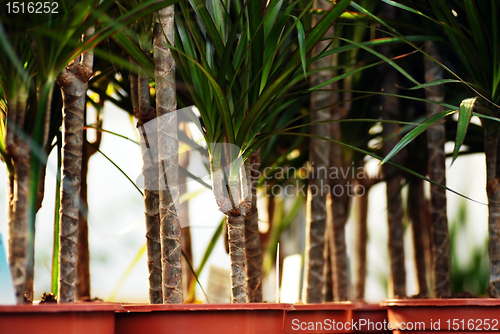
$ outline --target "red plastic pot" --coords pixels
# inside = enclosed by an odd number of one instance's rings
[[[354,321],[357,325],[357,328],[355,329],[355,333],[375,333],[379,334],[392,332],[388,327],[388,322],[387,307],[376,304],[370,304],[358,303],[353,311],[353,317]]]
[[[430,333],[438,331],[445,332],[456,332],[458,331],[463,333],[480,331],[484,333],[493,332],[499,333],[500,327],[500,300],[496,299],[426,299],[418,300],[414,299],[402,300],[389,300],[381,304],[388,307],[388,321],[394,325],[394,334],[404,331],[416,331],[420,333]]]
[[[352,333],[353,310],[355,305],[348,303],[326,303],[324,304],[291,305],[289,309],[285,311],[284,328],[283,332],[277,332],[286,334],[297,333]]]
[[[116,314],[116,334],[162,333],[177,334],[248,334],[257,333],[261,334],[306,333],[347,333],[353,331],[345,330],[329,330],[325,328],[333,321],[345,323],[352,321],[352,310],[354,306],[350,304],[332,304],[302,305],[254,303],[250,304],[193,304],[171,305],[124,305],[124,310]]]
[[[114,334],[115,326],[115,312],[122,309],[121,305],[103,304],[92,302],[93,303],[57,304],[29,305],[9,306],[0,306],[0,333],[11,334]]]

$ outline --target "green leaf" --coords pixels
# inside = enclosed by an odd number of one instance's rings
[[[302,23],[298,19],[294,17],[294,18],[297,22],[297,27],[298,39],[300,54],[303,72],[304,73],[304,77],[307,78],[306,69],[306,60],[305,39],[305,34],[304,29]]]
[[[154,65],[150,57],[133,41],[131,37],[122,31],[119,31],[110,37],[134,60],[146,73],[150,78],[154,79]]]
[[[419,85],[420,83],[414,79],[411,75],[398,65],[392,60],[378,52],[366,46],[361,43],[355,42],[355,41],[339,37],[339,39],[346,42],[357,46],[369,52],[383,60],[389,64],[411,81],[416,84]]]
[[[473,112],[472,115],[475,116],[480,117],[478,118],[483,118],[491,120],[498,122],[500,122],[500,119],[496,117],[492,116],[490,116]]]
[[[266,41],[264,49],[264,66],[262,71],[261,88],[261,92],[268,83],[269,74],[271,73],[272,66],[275,58],[278,53],[278,49],[281,44],[280,40],[284,29],[287,22],[287,16],[281,16],[278,20],[274,26],[273,24],[272,30],[266,37]]]
[[[428,178],[414,171],[391,161],[385,162],[409,174],[417,177],[421,179],[439,187],[447,190],[461,197],[471,201],[475,203],[487,206],[488,204],[475,200],[452,189]],[[329,138],[306,133],[284,132],[283,135],[293,135],[304,136],[324,140],[329,142],[338,144],[357,152],[370,156],[378,160],[383,161],[382,157],[352,145],[339,141]]]
[[[222,58],[224,51],[224,44],[218,30],[207,9],[201,0],[189,0],[193,8],[196,13],[198,18],[202,23],[210,38],[215,47],[216,52],[219,57]]]
[[[137,145],[141,145],[137,141],[123,135],[98,127],[90,125],[86,126],[85,125],[84,129],[94,129],[99,132],[108,133],[115,136],[122,138],[131,142]]]
[[[80,51],[84,51],[87,49],[92,48],[100,42],[126,26],[139,20],[140,18],[153,13],[163,8],[180,2],[180,0],[164,0],[160,1],[147,1],[133,8],[125,14],[114,20],[97,32],[93,40],[89,43],[85,44],[85,47]],[[102,11],[95,11],[94,15],[100,15],[96,18],[101,19]]]
[[[460,105],[459,110],[457,128],[457,134],[454,147],[452,161],[452,165],[458,156],[459,151],[464,141],[467,130],[471,119],[474,106],[477,100],[477,96],[473,98],[469,98],[462,101]]]
[[[441,84],[450,83],[461,83],[462,81],[454,79],[442,79],[438,80],[431,82],[420,84],[416,86],[409,88],[409,90],[414,90],[424,88]]]
[[[175,50],[179,54],[185,57],[190,61],[194,63],[201,71],[205,77],[208,81],[215,94],[217,106],[219,107],[222,114],[222,118],[227,132],[229,143],[234,144],[235,142],[234,128],[233,119],[231,114],[223,91],[211,74],[210,72],[194,59],[190,57],[179,49],[172,45],[171,46],[167,41],[167,45],[171,50]],[[202,111],[198,105],[197,106],[201,113]],[[210,118],[207,119],[210,120]]]
[[[100,150],[95,146],[89,143],[95,150],[101,154],[118,169],[134,186],[143,197],[144,195],[142,191],[130,177],[119,167],[116,163]]]
[[[445,118],[445,117],[457,112],[454,110],[447,110],[432,116],[416,127],[401,139],[380,163],[382,165],[388,161],[396,154],[407,145],[414,139],[432,125]]]
[[[284,0],[272,0],[267,7],[265,15],[263,24],[264,26],[264,36],[266,43],[269,36],[269,35],[273,28],[279,12],[281,8],[283,1]]]

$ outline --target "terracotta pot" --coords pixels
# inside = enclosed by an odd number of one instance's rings
[[[348,303],[326,303],[324,304],[293,305],[285,312],[284,327],[284,331],[279,333],[284,333],[288,334],[295,333],[353,333],[351,328],[353,319],[352,315],[355,305]]]
[[[93,303],[57,304],[29,305],[9,306],[0,306],[0,333],[18,334],[114,334],[115,326],[115,312],[122,309],[121,305],[103,304],[92,302]]]
[[[253,333],[266,334],[299,333],[347,333],[352,331],[346,330],[331,331],[327,329],[333,320],[344,323],[352,321],[352,310],[354,306],[350,304],[329,304],[307,305],[253,303],[251,304],[193,304],[171,305],[124,305],[124,310],[116,314],[116,334],[132,334],[162,332],[168,331],[169,334],[227,334],[249,334]]]
[[[357,325],[358,329],[355,329],[355,333],[391,333],[392,331],[388,328],[387,323],[388,325],[387,307],[376,304],[368,304],[360,303],[356,305],[353,311],[353,317],[354,321]]]
[[[470,332],[480,331],[484,333],[493,332],[498,332],[500,329],[500,300],[496,299],[486,299],[479,298],[475,299],[426,299],[388,300],[381,304],[388,307],[388,321],[393,324],[395,329],[395,334],[401,331],[417,331],[420,333],[429,333],[438,331],[445,332],[455,332],[459,331],[463,333]]]

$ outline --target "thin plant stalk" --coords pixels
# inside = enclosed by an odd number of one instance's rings
[[[246,268],[247,292],[249,302],[262,302],[262,251],[261,240],[258,223],[257,196],[257,179],[260,173],[259,171],[260,165],[260,150],[256,150],[249,158],[251,173],[251,178],[247,181],[251,188],[252,197],[251,198],[251,209],[245,217],[245,246]]]
[[[333,291],[334,301],[345,301],[349,299],[348,265],[347,264],[347,250],[345,238],[345,224],[346,226],[349,207],[349,198],[346,190],[348,187],[348,179],[343,176],[340,178],[331,177],[329,181],[331,202],[331,214],[328,219],[331,221],[331,230],[328,241],[330,245],[330,257],[333,279]],[[337,105],[341,99],[338,90],[340,83],[336,82],[331,85],[333,90],[330,102],[334,105],[330,107],[332,120],[340,120],[346,118],[351,104]],[[347,170],[344,158],[342,146],[334,143],[330,143],[330,154],[329,158],[330,168],[341,170]],[[340,142],[342,138],[341,126],[339,122],[330,123],[331,138]],[[338,65],[338,55],[333,55],[331,59],[333,67]],[[331,71],[334,77],[337,75],[337,71]],[[344,79],[344,86],[350,85]],[[348,91],[351,87],[345,87]],[[338,189],[343,189],[339,193]],[[344,99],[349,97],[344,96]]]
[[[413,235],[414,256],[415,262],[415,267],[417,275],[418,296],[423,298],[429,295],[427,282],[426,239],[427,234],[425,220],[426,201],[424,195],[424,187],[423,180],[412,177],[409,180],[409,190],[408,201],[409,213]]]
[[[356,264],[354,288],[354,300],[364,300],[367,274],[367,254],[368,232],[367,220],[368,216],[369,199],[368,194],[369,188],[365,179],[358,179],[358,184],[362,185],[363,194],[359,194],[355,197],[356,203],[355,207],[357,212],[356,219]]]
[[[324,287],[325,283],[324,272],[324,255],[327,212],[326,202],[328,193],[322,190],[328,185],[327,170],[329,162],[330,143],[319,139],[311,138],[309,152],[309,175],[315,175],[309,178],[308,183],[306,214],[306,233],[305,266],[303,294],[302,298],[305,303],[322,303],[324,299]],[[319,91],[311,93],[311,109],[318,111],[311,113],[311,122],[325,121],[330,119],[330,108],[332,97],[329,91]],[[310,126],[310,133],[324,137],[330,137],[330,125],[326,123]],[[311,78],[313,87],[327,80],[333,75],[330,70],[324,70],[317,73]],[[332,66],[332,57],[326,57],[312,65],[313,68],[327,68]],[[328,41],[319,42],[313,50],[314,54],[318,54],[328,45]],[[316,7],[321,9],[330,8],[331,4],[326,0],[317,1]],[[320,20],[316,14],[313,18],[313,24]],[[326,34],[333,35],[333,28],[330,28]]]
[[[88,186],[87,182],[89,163],[91,156],[96,153],[100,146],[102,136],[102,132],[96,130],[96,137],[94,141],[90,143],[87,140],[87,130],[84,130],[83,138],[84,142],[82,153],[81,186],[80,189],[80,204],[78,230],[77,243],[76,272],[75,286],[76,288],[76,300],[88,300],[91,298],[90,269],[90,259],[88,235]],[[102,120],[99,115],[99,112],[96,112],[96,121],[97,127],[102,128]]]
[[[486,169],[487,183],[486,187],[488,198],[488,225],[489,237],[488,242],[489,264],[490,269],[489,278],[489,283],[488,292],[490,297],[495,298],[500,298],[500,228],[500,178],[497,173],[499,162],[498,163],[499,150],[498,139],[500,131],[499,127],[495,122],[486,120],[483,124],[484,130],[484,144],[486,163]]]
[[[13,277],[13,280],[17,303],[22,305],[27,287],[28,269],[27,239],[28,217],[29,170],[30,152],[26,139],[21,137],[24,125],[26,113],[26,106],[28,95],[27,89],[22,83],[18,89],[17,94],[9,99],[9,104],[7,124],[6,147],[7,154],[11,157],[14,167],[13,173],[9,175],[9,189],[11,190],[9,207],[10,207],[8,218],[11,220],[8,222],[9,230],[9,263]]]
[[[404,246],[403,210],[401,193],[402,179],[401,174],[397,168],[388,164],[384,164],[383,171],[386,187],[387,210],[389,234],[388,238],[390,263],[389,294],[389,298],[402,298],[406,296],[406,274],[405,267]],[[384,76],[382,84],[382,88],[385,93],[392,94],[398,94],[398,75],[397,71],[387,65],[380,66],[380,73]],[[396,134],[399,130],[399,125],[393,124],[385,123],[383,127],[383,137],[386,138],[382,148],[384,155],[387,155],[398,142],[399,138]],[[398,119],[399,115],[399,100],[395,96],[382,96],[382,119]],[[389,19],[395,16],[395,8],[384,4],[383,8],[384,16]],[[389,46],[383,46],[380,53],[386,56],[390,56],[390,51]],[[396,155],[392,160],[393,162],[401,165],[401,159],[400,155]]]
[[[89,80],[92,74],[93,56],[93,51],[90,49],[67,66],[57,78],[57,82],[61,89],[63,100],[63,120],[62,177],[61,201],[60,214],[60,224],[59,281],[59,303],[69,303],[74,301],[75,295],[76,261],[77,247],[78,217],[80,206],[80,190],[82,155],[84,118],[86,95]],[[89,27],[86,34],[88,36],[92,34],[94,29]]]
[[[189,300],[189,292],[191,284],[195,284],[195,277],[193,273],[190,269],[190,266],[193,262],[193,258],[191,242],[189,206],[189,200],[184,200],[179,205],[179,218],[182,225],[181,241],[182,249],[185,255],[182,259],[183,286],[184,300]],[[180,198],[184,197],[188,194],[187,177],[185,173],[179,172],[179,194]],[[190,159],[189,152],[185,152],[179,156],[179,166],[185,169],[189,167]],[[184,122],[179,125],[183,131],[188,131],[187,126]]]
[[[174,6],[172,5],[158,11],[158,17],[154,31],[154,51],[156,98],[156,112],[158,119],[158,144],[160,185],[159,198],[160,233],[162,261],[162,288],[164,304],[178,304],[183,302],[182,284],[181,247],[181,228],[176,209],[179,200],[178,177],[178,142],[177,138],[178,124],[175,111],[177,106],[175,80],[175,63],[166,41],[174,46]]]
[[[143,125],[156,117],[156,110],[150,106],[149,93],[149,78],[143,74],[131,73],[129,78],[132,104],[137,122],[137,126],[138,130],[142,136],[146,146],[142,153],[143,169],[143,175],[145,184],[144,193],[145,220],[146,228],[146,240],[149,292],[149,304],[163,304],[161,261],[160,223],[159,210],[159,189],[157,184],[159,179],[158,157],[150,157],[151,153],[157,153],[158,138],[155,132],[148,133],[147,136]]]
[[[448,228],[446,205],[446,190],[431,183],[430,188],[430,198],[432,245],[432,270],[434,295],[439,298],[444,298],[451,297],[451,272],[450,239]],[[428,171],[430,179],[442,185],[446,186],[446,154],[444,148],[446,138],[445,127],[444,123],[436,123],[428,128],[427,132],[428,154]],[[426,82],[432,82],[443,79],[444,75],[444,71],[442,67],[427,57],[424,60]],[[441,85],[428,88],[425,93],[428,100],[438,102],[444,102],[444,87]],[[429,41],[425,43],[425,51],[431,56],[437,60],[441,58],[438,51],[435,43]],[[442,112],[445,108],[434,103],[427,103],[427,116],[430,117]]]

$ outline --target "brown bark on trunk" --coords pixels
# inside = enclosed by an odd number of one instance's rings
[[[218,210],[225,214],[227,218],[227,227],[229,252],[231,268],[231,303],[247,303],[246,267],[245,256],[245,215],[251,208],[251,197],[250,186],[247,182],[250,177],[250,170],[249,161],[245,161],[245,166],[237,166],[238,162],[233,162],[233,168],[227,168],[232,157],[229,153],[230,147],[225,144],[217,144],[212,147],[211,157],[210,155],[212,187]],[[228,175],[224,175],[224,167],[231,170]]]
[[[44,153],[47,153],[48,147],[50,147],[51,143],[48,143],[48,138],[50,130],[50,119],[52,108],[52,100],[53,94],[52,89],[47,98],[47,105],[45,113],[43,136],[42,148],[44,149]],[[45,164],[42,164],[40,174],[38,186],[38,196],[37,200],[36,213],[42,206],[44,196],[45,188],[46,166]]]
[[[8,217],[9,239],[8,243],[9,251],[9,263],[11,270],[16,298],[18,304],[22,304],[25,300],[25,295],[28,285],[28,269],[27,238],[28,218],[27,214],[28,204],[29,180],[30,151],[28,146],[24,139],[17,134],[23,130],[26,112],[26,106],[28,95],[27,89],[21,85],[18,90],[16,95],[8,99],[9,103],[7,118],[6,152],[11,159],[13,166],[13,172],[9,172],[9,206]]]
[[[328,175],[330,143],[320,139],[311,138],[309,150],[309,174],[306,213],[306,239],[304,269],[305,267],[303,294],[302,298],[304,303],[322,303],[324,299],[324,287],[325,283],[324,272],[324,255],[327,212],[326,203],[328,192],[324,190],[328,185],[327,175]],[[324,91],[320,91],[311,93],[311,122],[324,121],[330,119],[330,111],[331,99],[330,92]],[[317,124],[310,127],[310,134],[330,138],[330,124]],[[314,86],[331,78],[331,70],[324,70],[312,76],[311,83]],[[312,65],[313,68],[323,68],[332,66],[332,57],[326,57]],[[332,5],[326,0],[317,0],[313,7],[319,9],[328,9]],[[321,52],[331,41],[323,41],[318,44],[312,52],[316,55]],[[325,35],[333,37],[333,27]],[[313,16],[313,24],[319,20],[318,16]],[[330,89],[330,86],[323,89]]]
[[[408,200],[409,214],[412,227],[413,237],[414,255],[418,289],[418,296],[422,298],[428,296],[427,275],[426,250],[425,210],[426,204],[424,196],[424,189],[423,180],[418,178],[410,178]]]
[[[368,213],[368,191],[369,189],[364,181],[365,180],[358,180],[359,184],[363,186],[364,193],[356,196],[357,205],[356,234],[357,234],[356,241],[356,251],[357,263],[355,273],[356,273],[354,286],[355,288],[355,300],[364,300],[367,271],[366,257],[368,237],[367,219]]]
[[[486,187],[488,199],[488,225],[489,237],[488,242],[489,264],[489,283],[488,292],[490,297],[495,298],[500,298],[500,233],[499,229],[500,223],[500,186],[498,170],[498,135],[499,133],[497,124],[491,124],[494,122],[483,121],[483,126],[485,129],[484,146],[485,150],[487,175],[487,185]]]
[[[229,248],[229,252],[231,264],[231,303],[247,303],[246,281],[245,244],[245,215],[232,216],[230,213],[227,217]]]
[[[406,279],[404,249],[404,228],[402,222],[403,212],[401,194],[402,177],[396,167],[386,164],[383,167],[384,175],[386,183],[387,208],[389,231],[390,278],[392,288],[389,292],[389,298],[404,298],[406,295]],[[398,98],[386,96],[383,99],[383,119],[397,119],[399,108]],[[397,83],[398,85],[397,73],[393,70],[389,70],[384,80],[384,92],[397,94]],[[399,125],[384,123],[383,137],[386,138],[393,135],[399,131]],[[387,155],[399,140],[399,136],[395,136],[385,141],[383,148],[384,155]],[[398,155],[391,160],[396,163],[401,164],[401,160]]]
[[[8,194],[7,223],[10,230],[11,224],[13,227],[15,216],[14,204],[15,176],[14,171],[10,171],[8,172],[7,193]],[[9,242],[9,248],[10,246],[10,240]],[[9,231],[9,235],[10,237],[10,233]]]
[[[156,109],[158,120],[158,141],[160,186],[159,197],[161,256],[162,262],[162,288],[164,304],[176,304],[183,303],[181,257],[181,229],[177,213],[177,209],[179,201],[178,172],[178,142],[177,137],[178,125],[176,111],[175,65],[173,57],[166,43],[174,44],[174,6],[172,5],[158,11],[158,20],[154,30],[154,52],[156,95]]]
[[[183,286],[184,296],[184,300],[194,300],[196,296],[187,296],[190,290],[190,286],[195,283],[194,280],[194,276],[187,262],[189,262],[193,267],[193,262],[190,227],[189,204],[189,200],[186,198],[183,202],[179,204],[179,218],[182,226],[181,241],[182,249],[185,255],[182,259]],[[179,183],[180,199],[187,195],[188,191],[187,182],[187,177],[185,173],[181,172],[179,174]],[[190,161],[188,152],[184,152],[179,159],[179,166],[187,170]],[[187,126],[184,122],[179,126],[182,126],[184,131]]]
[[[333,273],[332,266],[334,261],[331,258],[330,242],[326,242],[324,247],[325,251],[324,255],[325,261],[325,270],[324,268],[325,276],[325,294],[324,292],[325,297],[324,302],[334,302],[334,290]],[[325,236],[326,240],[330,240],[330,234],[333,230],[328,221]],[[330,203],[327,201],[327,205]]]
[[[93,53],[91,49],[81,56],[81,61],[76,59],[64,69],[56,80],[61,89],[63,100],[63,119],[62,180],[60,216],[59,288],[59,294],[58,303],[64,303],[73,302],[75,298],[76,259],[77,249],[78,219],[80,204],[80,189],[82,156],[85,98],[89,80],[92,74]],[[88,29],[87,35],[93,34],[93,29]]]
[[[34,292],[33,288],[34,284],[35,254],[35,246],[34,248],[35,240],[34,240],[36,233],[34,225],[32,233],[33,239],[32,241],[33,245],[31,248],[34,253],[30,255],[33,261],[28,261],[26,284],[25,301],[29,303],[33,301]],[[44,123],[43,141],[41,146],[43,151],[43,154],[47,154],[47,142],[49,133],[50,123],[51,106],[52,96],[52,91],[48,96],[47,107],[46,107]],[[46,164],[42,163],[40,167],[40,172],[38,182],[38,188],[37,201],[35,211],[38,212],[42,206],[42,204],[44,197],[45,186],[46,168]]]
[[[82,159],[81,181],[80,196],[80,208],[78,218],[77,249],[76,261],[75,296],[76,300],[86,300],[90,299],[90,279],[89,262],[90,258],[89,254],[88,231],[88,202],[87,183],[88,165],[90,157],[87,147],[87,145],[84,145]],[[83,138],[86,139],[86,131],[84,130]]]
[[[448,230],[446,207],[446,190],[431,183],[431,208],[432,260],[434,288],[434,293],[437,298],[445,298],[451,296],[451,274],[450,241]],[[444,149],[444,144],[446,139],[444,123],[439,123],[429,127],[427,131],[428,145],[428,171],[430,179],[442,185],[446,185],[445,161],[446,157]],[[429,59],[424,58],[426,83],[442,79],[444,71],[440,66]],[[444,102],[444,87],[441,85],[431,87],[426,90],[426,98],[433,101],[440,102]],[[436,59],[441,59],[434,42],[425,42],[425,48],[426,52]],[[444,107],[434,104],[427,103],[427,116],[430,117],[442,111]]]
[[[337,175],[329,179],[331,203],[331,225],[332,231],[329,233],[330,255],[333,277],[333,293],[335,301],[344,301],[348,300],[349,283],[348,278],[347,258],[345,236],[345,225],[347,220],[349,205],[349,179],[352,173],[342,174],[348,171],[347,167],[354,168],[354,166],[347,166],[344,160],[342,146],[331,142],[330,147],[330,170],[341,170]],[[337,120],[345,119],[349,112],[350,103],[338,106],[340,100],[339,87],[339,82],[334,82],[329,89],[332,89],[330,101],[333,105],[331,108],[331,120]],[[342,136],[340,123],[336,122],[330,124],[331,130],[331,138],[337,141],[342,141]],[[338,61],[337,56],[331,58],[332,66],[338,66]],[[350,99],[350,93],[343,92],[343,100]],[[332,76],[337,75],[336,71],[331,71]]]
[[[252,197],[251,198],[251,209],[245,217],[245,246],[246,268],[247,292],[249,302],[262,302],[262,251],[260,234],[258,226],[257,193],[256,194],[260,163],[260,151],[256,151],[250,156],[249,161],[251,176],[247,181],[247,182],[251,188]]]
[[[389,294],[389,298],[402,298],[406,297],[406,278],[404,248],[404,230],[402,222],[403,212],[401,194],[401,188],[403,179],[398,169],[386,163],[383,167],[383,172],[386,183],[386,191],[389,234],[388,238],[390,263]],[[380,73],[384,78],[382,84],[383,93],[398,94],[398,72],[387,64],[380,68]],[[383,147],[383,155],[386,156],[399,141],[400,137],[396,135],[399,131],[400,125],[385,123],[383,127],[383,136],[385,139]],[[389,96],[383,96],[382,101],[382,118],[390,120],[399,119],[399,102],[398,98]],[[390,19],[395,18],[395,7],[385,4],[381,7],[384,17]],[[391,57],[390,46],[386,46],[381,47],[380,52],[387,57]],[[402,165],[401,152],[390,161]]]
[[[27,215],[28,205],[29,179],[29,156],[30,152],[27,143],[18,143],[14,179],[15,188],[14,189],[14,200],[15,220],[13,225],[13,229],[11,229],[12,247],[9,251],[13,260],[11,267],[17,271],[14,275],[16,279],[14,282],[18,303],[26,302],[31,303],[33,300],[33,275],[29,275],[27,248],[27,239],[28,219]],[[24,273],[20,272],[24,269]]]
[[[330,235],[329,241],[330,245],[330,257],[332,262],[333,282],[334,291],[333,292],[335,301],[344,301],[348,300],[349,283],[347,272],[347,258],[345,236],[345,225],[347,221],[349,203],[348,190],[348,180],[341,174],[347,171],[346,165],[343,159],[341,146],[337,144],[332,143],[330,147],[330,162],[331,166],[341,171],[338,177],[330,178],[331,198],[332,225],[333,231]],[[341,134],[340,123],[331,123],[331,136],[334,140],[341,141]],[[332,119],[339,120],[345,117],[347,113],[345,109],[344,110],[338,107],[332,107]],[[339,102],[338,93],[332,93],[334,103]]]
[[[92,155],[96,153],[100,146],[102,135],[102,131],[96,131],[96,137],[94,141],[90,143],[86,140],[88,131],[84,130],[83,138],[84,142],[82,160],[81,182],[80,197],[80,205],[78,229],[77,242],[76,273],[75,288],[76,286],[76,300],[87,300],[91,299],[90,270],[89,266],[90,262],[88,235],[88,186],[87,181],[89,162]],[[99,113],[96,113],[96,126],[100,129],[102,126],[102,120],[99,115]]]
[[[156,117],[156,110],[150,106],[149,93],[149,78],[142,75],[131,73],[129,78],[130,82],[131,95],[134,114],[138,121],[137,128],[145,145],[141,145],[143,166],[142,171],[145,185],[144,190],[145,221],[146,227],[146,241],[149,291],[148,295],[150,304],[163,304],[162,282],[161,259],[160,225],[159,210],[159,196],[158,185],[159,181],[158,148],[158,137],[156,132],[150,131],[147,135],[143,125]]]
[[[334,204],[335,210],[333,214],[333,239],[329,238],[333,241],[333,248],[331,244],[330,250],[331,254],[334,252],[332,269],[334,277],[333,281],[334,291],[334,301],[348,301],[349,284],[347,272],[348,271],[347,264],[346,244],[345,239],[345,225],[347,218],[347,213],[345,210],[346,206],[345,203]]]
[[[145,141],[146,148],[142,153],[142,160],[145,167],[150,161],[150,166],[142,169],[145,184],[144,193],[145,218],[146,228],[146,237],[147,259],[149,287],[149,304],[163,304],[162,279],[162,273],[160,229],[159,204],[159,195],[158,186],[159,176],[158,161],[156,157],[150,160],[148,150],[157,153],[157,145],[158,139],[157,134],[153,132],[147,135],[142,125],[143,120],[139,119],[137,125]]]

